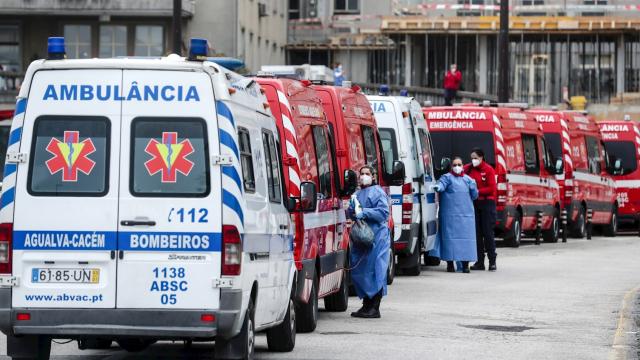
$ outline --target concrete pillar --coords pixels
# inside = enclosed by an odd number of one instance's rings
[[[404,58],[405,62],[404,75],[405,79],[404,86],[411,86],[412,60],[412,46],[411,37],[409,34],[405,34],[405,54]]]
[[[488,40],[487,35],[480,35],[478,40],[478,68],[478,92],[482,94],[488,93],[488,59],[489,55],[488,46]]]
[[[620,35],[617,40],[616,49],[616,91],[619,96],[625,91],[625,48],[624,35]]]

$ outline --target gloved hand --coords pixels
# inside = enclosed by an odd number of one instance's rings
[[[365,218],[365,216],[364,212],[361,212],[357,214],[356,213],[355,217],[357,220],[361,220]]]
[[[431,188],[433,191],[439,192],[441,189],[440,185],[436,184],[437,185],[432,185]]]

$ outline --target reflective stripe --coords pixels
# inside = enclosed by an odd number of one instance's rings
[[[640,188],[640,180],[617,180],[615,181],[614,181],[616,188]]]

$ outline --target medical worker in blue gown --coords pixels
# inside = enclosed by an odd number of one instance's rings
[[[388,197],[382,188],[373,182],[373,168],[366,166],[360,169],[360,184],[361,188],[355,195],[363,211],[358,213],[354,207],[358,206],[352,202],[347,212],[351,219],[362,219],[370,226],[375,236],[375,241],[373,247],[369,249],[358,248],[356,245],[351,248],[350,263],[353,268],[351,272],[351,279],[358,297],[363,299],[363,306],[350,316],[362,318],[380,318],[379,306],[382,298],[387,292],[387,270],[389,258],[390,238],[388,226],[389,208]]]
[[[462,158],[457,157],[453,159],[451,172],[444,175],[439,179],[438,184],[433,187],[440,194],[439,219],[440,224],[435,245],[434,255],[447,262],[447,272],[455,272],[453,261],[458,261],[462,263],[462,272],[469,273],[469,261],[477,261],[475,221],[475,215],[473,201],[479,196],[475,181],[469,176],[464,174]]]

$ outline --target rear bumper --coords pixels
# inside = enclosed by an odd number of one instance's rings
[[[211,338],[218,335],[229,337],[234,335],[233,330],[242,319],[242,290],[224,289],[221,293],[220,310],[173,310],[151,309],[88,309],[66,308],[11,308],[11,288],[0,288],[0,330],[7,335],[49,335],[53,337],[80,338],[89,336],[118,337],[142,337],[158,339],[197,338]],[[201,319],[202,314],[215,314],[215,322],[203,322]],[[16,321],[17,313],[30,313],[30,320]]]

